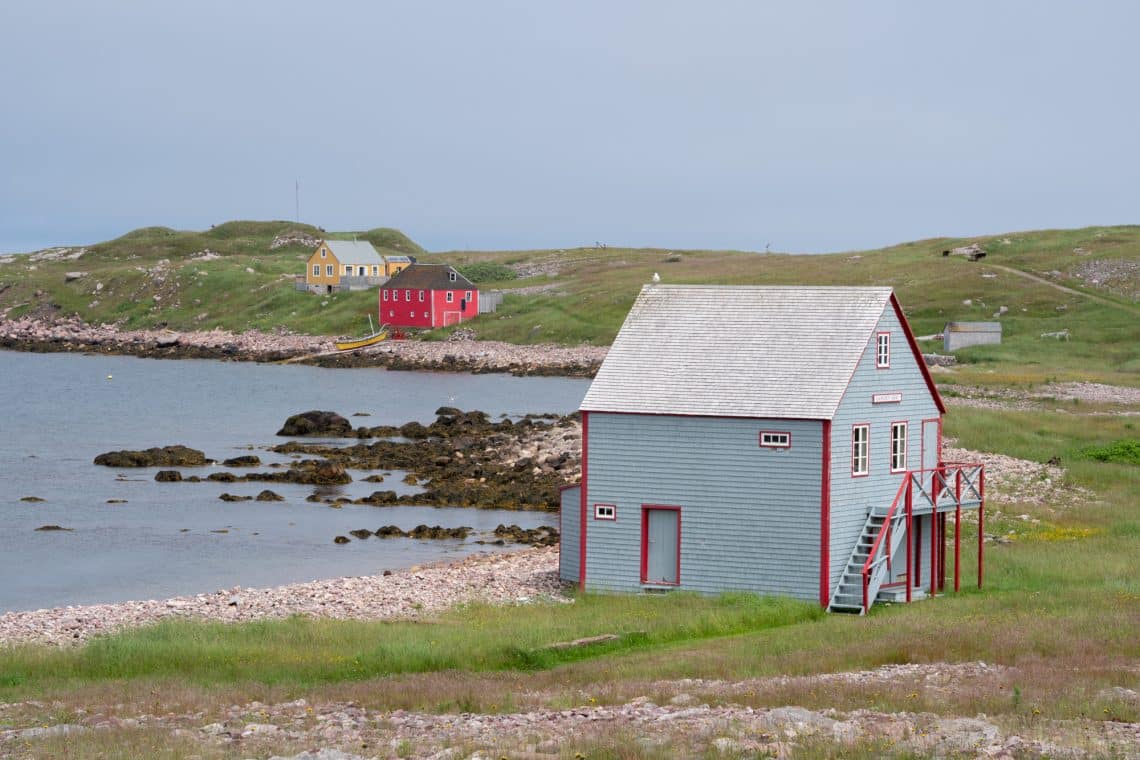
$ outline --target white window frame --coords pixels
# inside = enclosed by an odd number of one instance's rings
[[[418,299],[421,303],[425,301],[425,291],[421,289],[418,293]]]
[[[445,297],[446,303],[454,303],[454,291],[447,291]]]
[[[469,304],[472,299],[472,291],[468,290],[469,291],[465,291],[465,299]]]
[[[388,301],[389,299],[389,292],[387,289],[383,289],[385,290],[382,290],[383,296],[382,295],[383,301]]]
[[[870,463],[869,459],[870,449],[869,438],[870,426],[868,422],[852,425],[851,446],[851,477],[860,477],[870,475]]]
[[[453,271],[449,273],[449,281],[453,282],[457,281],[457,273]]]
[[[412,301],[411,289],[405,289],[405,299],[408,303]]]
[[[372,276],[379,276],[379,269],[378,265],[372,265],[371,269],[372,271]]]
[[[908,454],[908,438],[909,426],[907,421],[900,421],[891,423],[890,450],[890,473],[896,473],[905,472],[908,468],[907,464]]]
[[[876,335],[876,368],[890,368],[890,350],[891,336],[890,332],[878,332]]]
[[[330,264],[326,266],[326,276],[334,276],[334,265]]]
[[[313,276],[318,277],[320,276],[320,264],[314,264],[313,267]]]
[[[322,247],[320,251],[320,254],[321,258],[326,258],[327,254],[327,249],[323,247]]]
[[[616,521],[616,505],[612,504],[604,504],[598,503],[594,505],[594,520]]]
[[[791,434],[787,431],[760,431],[759,436],[759,446],[763,448],[790,448],[791,444]]]

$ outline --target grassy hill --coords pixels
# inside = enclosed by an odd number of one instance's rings
[[[823,255],[802,255],[622,248],[428,253],[395,229],[332,233],[289,222],[229,222],[200,233],[148,227],[88,248],[82,258],[50,260],[54,254],[0,258],[0,310],[13,317],[50,308],[95,322],[119,322],[128,327],[166,326],[177,329],[282,329],[309,334],[358,333],[366,314],[375,310],[374,292],[318,296],[294,291],[293,276],[300,273],[311,248],[297,239],[322,237],[370,239],[382,252],[407,253],[464,267],[482,264],[483,275],[502,276],[479,286],[506,292],[502,309],[471,324],[480,337],[519,343],[610,344],[639,289],[656,271],[667,283],[893,285],[918,335],[938,333],[949,320],[990,320],[1003,306],[1004,344],[963,351],[972,379],[999,382],[1033,382],[1089,376],[1133,385],[1140,370],[1140,304],[1140,226],[1036,231],[967,239],[929,239],[875,250]],[[942,251],[974,242],[984,246],[989,256],[978,263]],[[1042,338],[1041,334],[1069,330],[1069,341]],[[84,276],[68,281],[66,272],[85,272]]]

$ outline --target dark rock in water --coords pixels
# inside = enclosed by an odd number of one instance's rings
[[[409,485],[417,485],[419,481],[417,477],[414,473],[407,473],[402,480],[403,483]]]
[[[384,475],[375,474],[365,477],[363,482],[379,483],[384,482]]]
[[[419,525],[407,534],[409,537],[419,539],[465,539],[468,535],[471,529],[466,526],[462,526],[454,528],[445,528],[439,525],[430,527],[426,525]]]
[[[62,527],[58,525],[51,524],[47,525],[43,525],[33,530],[37,531],[73,531],[74,529]]]
[[[374,505],[392,505],[398,503],[398,497],[395,491],[389,490],[384,491],[375,491],[369,496],[361,500],[360,503]]]
[[[120,504],[129,503],[124,499],[109,499],[105,501],[108,504]]]
[[[233,458],[227,459],[222,462],[223,466],[230,467],[249,467],[261,465],[261,459],[255,455],[243,455]]]
[[[353,432],[352,426],[349,420],[334,412],[312,410],[288,418],[282,428],[276,434],[280,436],[310,436],[333,437],[350,437]]]
[[[35,503],[44,502],[45,499],[35,496],[26,496],[19,499],[23,502]]]
[[[437,417],[459,417],[463,415],[463,411],[455,407],[441,406],[434,413]]]
[[[267,489],[262,491],[256,496],[256,500],[262,502],[275,502],[284,501],[284,497],[270,490]]]
[[[217,473],[211,473],[207,478],[207,480],[215,482],[234,482],[238,480],[238,476],[228,472],[219,472]]]
[[[394,525],[389,525],[380,528],[375,532],[375,536],[383,538],[394,537],[405,537],[407,534],[400,528]]]
[[[112,467],[194,466],[202,466],[212,462],[205,457],[203,452],[180,445],[142,450],[123,450],[103,453],[94,458],[94,464]]]
[[[365,529],[357,529],[349,531],[349,534],[359,539],[366,539],[372,536],[373,532],[369,530]]]
[[[352,416],[357,417],[362,417],[371,416],[371,414],[366,412],[361,412],[357,411],[359,412],[354,412]]]
[[[350,542],[350,539],[343,535],[339,535],[334,538],[334,544],[346,544]]]
[[[219,496],[219,499],[229,502],[248,501],[254,498],[250,496],[236,495],[224,493]]]
[[[507,526],[501,524],[495,529],[494,534],[497,538],[509,540],[513,542],[541,546],[551,546],[559,543],[559,533],[557,529],[547,526],[530,529],[524,529],[514,524]]]
[[[402,436],[409,439],[423,439],[429,437],[429,430],[423,425],[416,421],[412,421],[400,426],[399,431]]]

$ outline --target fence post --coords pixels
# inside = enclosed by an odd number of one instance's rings
[[[913,473],[908,472],[905,499],[905,516],[906,526],[905,530],[906,552],[906,588],[905,599],[907,603],[911,603],[912,591],[912,572],[913,568],[912,551],[913,538],[912,527],[912,499]]]

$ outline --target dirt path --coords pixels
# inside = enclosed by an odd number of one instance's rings
[[[1014,268],[1002,265],[986,263],[987,267],[1000,270],[1045,285],[1061,292],[1081,297],[1124,310],[1132,314],[1140,315],[1140,308],[1121,303],[1099,295],[1078,290],[1056,283],[1042,277]]]

